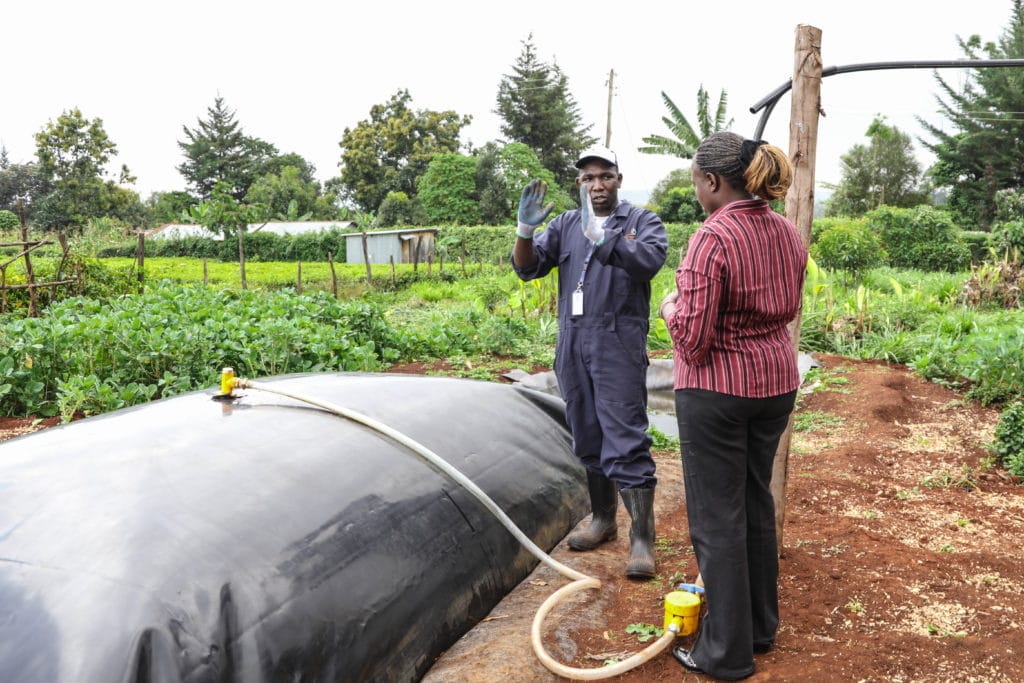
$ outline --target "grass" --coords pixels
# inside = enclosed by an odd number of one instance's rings
[[[845,420],[841,417],[828,412],[813,410],[799,410],[794,415],[793,431],[798,432],[812,432],[821,431],[828,432],[843,425]]]
[[[962,488],[968,490],[973,490],[979,488],[972,468],[968,465],[964,465],[960,473],[957,474],[948,470],[944,470],[938,474],[934,475],[929,475],[921,479],[920,485],[926,488]]]

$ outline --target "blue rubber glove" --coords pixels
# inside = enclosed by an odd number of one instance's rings
[[[522,191],[518,207],[517,222],[517,236],[523,239],[532,239],[537,228],[543,223],[554,208],[554,201],[544,205],[543,203],[547,188],[546,182],[535,178],[527,184]]]
[[[581,183],[580,188],[581,220],[583,233],[586,238],[596,245],[602,243],[605,237],[605,233],[603,228],[598,227],[591,200],[589,193],[589,183]]]

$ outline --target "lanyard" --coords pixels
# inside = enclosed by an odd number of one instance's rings
[[[575,291],[581,292],[590,261],[596,247],[592,242],[591,245],[586,256],[578,282]]]

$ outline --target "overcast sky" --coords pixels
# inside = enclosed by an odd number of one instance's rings
[[[669,133],[660,119],[668,114],[659,94],[664,90],[696,128],[696,93],[702,84],[715,104],[725,89],[734,131],[751,137],[760,118],[748,109],[792,76],[796,28],[804,23],[822,30],[821,54],[825,67],[865,62],[963,59],[956,37],[998,41],[1011,19],[1011,0],[980,0],[943,5],[892,0],[755,2],[748,0],[702,3],[636,0],[569,3],[556,0],[509,2],[354,2],[191,0],[163,3],[120,0],[36,0],[6,3],[1,15],[4,74],[0,87],[0,141],[15,164],[35,159],[34,135],[66,110],[78,107],[87,119],[99,118],[118,149],[112,170],[125,163],[138,178],[135,188],[145,199],[151,192],[186,189],[179,172],[183,126],[194,128],[220,94],[246,133],[310,160],[320,181],[337,175],[342,132],[368,118],[370,108],[407,88],[414,109],[449,110],[474,117],[461,138],[478,146],[500,137],[500,119],[493,113],[499,81],[510,73],[529,35],[540,59],[559,64],[584,120],[603,141],[608,123],[609,74],[614,70],[610,145],[619,154],[624,191],[647,192],[673,169],[689,167],[687,160],[636,153],[645,135]],[[932,69],[841,74],[823,79],[816,166],[817,182],[839,182],[839,156],[866,140],[863,133],[878,113],[914,138],[923,165],[932,159],[916,140],[923,133],[914,115],[940,125]],[[791,96],[784,96],[770,117],[764,138],[787,150]],[[954,85],[962,82],[962,71],[945,69],[940,74]]]

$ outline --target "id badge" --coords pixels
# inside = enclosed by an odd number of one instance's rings
[[[583,315],[583,290],[575,290],[572,295],[572,302],[571,311],[573,316]]]

